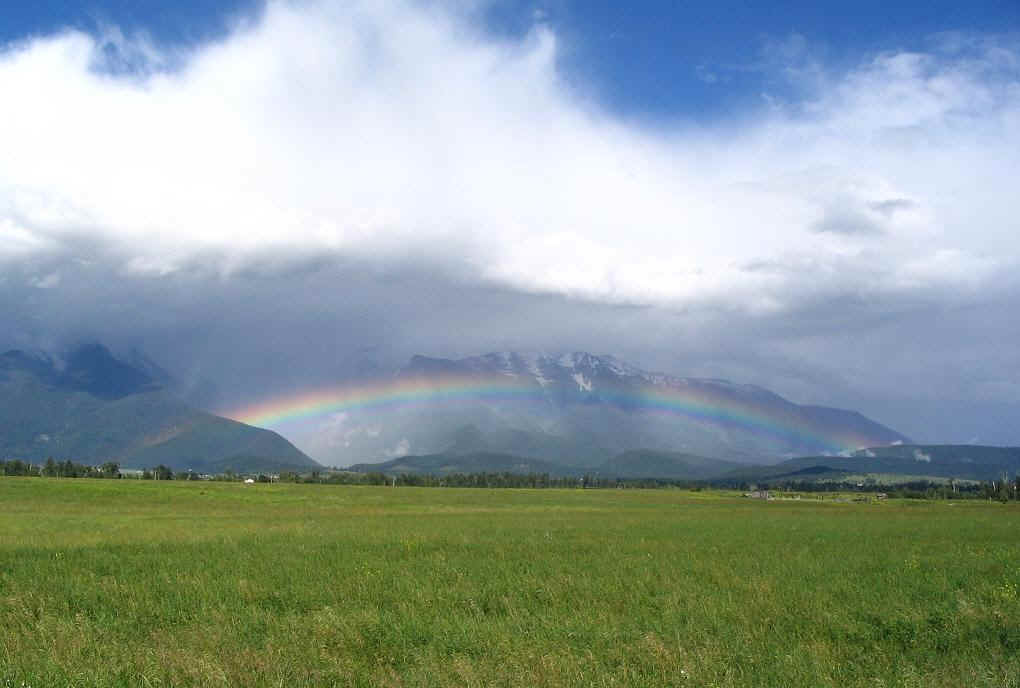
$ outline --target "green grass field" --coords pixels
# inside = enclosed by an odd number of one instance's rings
[[[987,502],[846,504],[799,501],[767,502],[675,490],[475,490],[0,478],[0,687],[78,686],[1018,686],[1020,677],[1020,507]]]

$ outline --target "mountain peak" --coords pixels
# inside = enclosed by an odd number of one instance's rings
[[[158,389],[159,385],[145,372],[116,358],[106,347],[98,343],[87,343],[73,350],[67,355],[61,377],[61,381],[63,385],[77,388],[99,398],[107,400],[118,399],[136,393]]]
[[[83,392],[104,400],[112,400],[138,393],[157,390],[162,387],[163,380],[156,379],[147,371],[117,358],[103,345],[96,343],[87,343],[72,350],[61,358],[54,358],[44,353],[19,350],[11,350],[0,355],[0,370],[19,371],[29,374],[41,382],[59,388]],[[154,371],[159,369],[152,364]]]
[[[501,350],[456,360],[415,355],[401,372],[443,386],[445,374],[478,378],[480,391],[475,401],[445,408],[425,400],[421,417],[400,431],[403,438],[417,432],[415,444],[433,451],[480,449],[553,459],[612,453],[638,448],[747,460],[765,456],[778,458],[808,453],[823,453],[906,440],[902,435],[854,411],[797,404],[761,387],[718,379],[685,377],[645,371],[611,355],[598,355],[584,351],[550,354],[532,354]],[[502,397],[500,379],[505,378],[513,390]],[[466,385],[463,402],[472,401],[471,385]]]
[[[47,355],[41,352],[27,352],[23,350],[15,349],[0,354],[0,370],[19,370],[28,372],[40,378],[52,377],[55,369],[53,360]]]
[[[163,463],[175,469],[184,468],[215,472],[231,467],[235,470],[262,470],[268,467],[317,467],[314,462],[278,434],[198,410],[166,393],[150,393],[162,388],[154,376],[162,370],[138,353],[132,355],[146,370],[116,357],[102,344],[92,343],[77,347],[61,359],[15,350],[0,354],[0,455],[39,461],[46,456],[98,462],[111,459],[136,468]]]

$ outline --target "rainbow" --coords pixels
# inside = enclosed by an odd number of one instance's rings
[[[411,407],[494,402],[516,402],[535,405],[538,409],[549,401],[546,391],[534,381],[501,375],[485,377],[449,374],[424,378],[408,377],[361,385],[341,385],[288,394],[224,412],[220,414],[253,426],[282,428],[293,422],[349,411],[383,412]],[[598,399],[622,409],[682,416],[688,419],[741,430],[793,447],[815,447],[823,451],[836,452],[882,444],[888,441],[874,435],[837,429],[806,416],[802,407],[737,398],[710,385],[597,390]]]

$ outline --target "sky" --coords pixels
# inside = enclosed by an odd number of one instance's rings
[[[489,2],[474,0],[403,2],[41,2],[7,8],[0,33],[0,343],[0,347],[52,350],[95,339],[123,352],[137,347],[172,372],[202,405],[216,409],[398,367],[412,354],[457,357],[505,349],[610,353],[647,369],[760,384],[798,402],[853,408],[920,441],[1020,444],[1020,225],[1014,208],[1020,168],[1020,6],[1016,2],[859,4],[789,3],[779,9],[732,3]]]

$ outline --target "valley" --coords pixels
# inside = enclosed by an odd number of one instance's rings
[[[677,490],[447,489],[0,477],[0,685],[315,686],[421,685],[584,686],[597,682],[647,686],[869,686],[877,685],[1002,686],[1020,672],[1020,549],[1015,538],[1020,512],[1017,503],[889,500],[864,504],[826,500],[749,500],[734,492]]]

